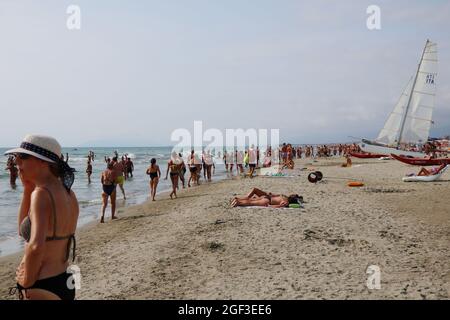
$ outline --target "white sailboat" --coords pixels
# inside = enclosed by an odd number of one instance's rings
[[[415,75],[410,80],[407,85],[377,138],[373,141],[362,139],[360,146],[363,151],[371,153],[390,155],[391,154],[412,156],[413,157],[423,157],[426,155],[422,152],[406,151],[401,149],[402,146],[409,145],[422,145],[428,141],[429,133],[432,122],[432,115],[436,88],[437,66],[437,44],[427,40]]]

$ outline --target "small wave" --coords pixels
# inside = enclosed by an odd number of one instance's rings
[[[69,158],[69,165],[72,162],[76,162],[78,163],[83,162],[87,162],[87,157],[83,157],[85,158]]]
[[[80,200],[78,201],[79,205],[85,206],[97,204],[101,204],[102,203],[102,199],[100,197],[99,199],[85,200]]]

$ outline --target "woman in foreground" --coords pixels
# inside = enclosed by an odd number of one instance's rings
[[[71,189],[74,179],[73,169],[69,167],[67,163],[61,159],[61,148],[59,144],[54,138],[37,135],[27,135],[19,147],[5,152],[14,155],[19,169],[19,174],[24,189],[18,215],[19,233],[26,241],[24,255],[16,273],[16,287],[9,291],[12,295],[18,292],[20,299],[41,300],[73,300],[75,296],[75,288],[72,274],[67,271],[69,266],[69,255],[73,241],[73,260],[75,252],[75,233],[79,212],[78,203],[75,195]]]

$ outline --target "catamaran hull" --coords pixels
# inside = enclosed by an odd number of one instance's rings
[[[412,165],[429,166],[439,165],[446,164],[450,164],[450,158],[437,158],[433,159],[419,158],[412,158],[404,157],[396,155],[392,155],[393,158],[404,163]]]
[[[390,156],[392,154],[399,155],[412,156],[410,157],[422,158],[426,156],[426,154],[420,152],[406,151],[398,149],[382,146],[372,144],[365,142],[363,142],[359,144],[360,148],[365,152],[371,153],[374,154],[381,154],[386,156]]]

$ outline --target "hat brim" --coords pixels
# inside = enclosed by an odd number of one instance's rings
[[[13,154],[20,153],[28,154],[44,161],[52,163],[54,163],[56,162],[52,160],[35,152],[22,148],[17,148],[8,150],[3,154],[5,155],[9,155]]]

